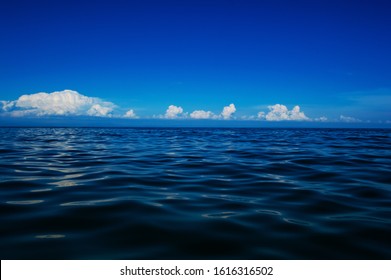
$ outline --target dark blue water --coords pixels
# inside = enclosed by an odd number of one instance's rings
[[[0,133],[0,259],[391,259],[391,130],[341,129],[168,129],[150,128],[140,129],[58,128],[1,128]]]

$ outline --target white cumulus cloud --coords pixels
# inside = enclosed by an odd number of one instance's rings
[[[266,115],[263,111],[258,113],[258,118],[263,119],[263,118],[267,120],[268,121],[298,121],[311,120],[305,114],[305,113],[301,111],[299,106],[294,106],[293,110],[289,110],[285,105],[280,104],[276,104],[274,105],[268,106],[269,111]]]
[[[99,104],[94,104],[87,112],[88,115],[93,116],[110,116],[113,109],[112,108],[103,106]]]
[[[217,117],[210,111],[198,110],[194,110],[190,115],[191,118],[196,119],[212,119]]]
[[[165,114],[164,117],[170,119],[174,119],[180,117],[179,114],[180,116],[183,112],[183,109],[184,108],[173,105],[170,105],[167,109]]]
[[[230,119],[233,113],[237,112],[236,111],[235,105],[231,103],[229,106],[226,106],[224,107],[222,112],[221,113],[222,118],[225,119]]]
[[[132,109],[130,110],[129,110],[125,113],[123,117],[128,118],[138,118],[138,117],[135,113],[133,109]]]
[[[116,107],[113,103],[104,101],[98,98],[85,96],[75,91],[69,90],[63,90],[50,93],[41,92],[39,93],[23,95],[14,101],[1,101],[2,106],[1,111],[4,114],[12,116],[25,116],[29,115],[38,116],[54,115],[61,116],[81,115],[98,116],[104,116],[106,117],[111,116],[112,111]]]

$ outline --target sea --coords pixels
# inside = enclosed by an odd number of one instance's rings
[[[227,128],[0,128],[0,255],[1,259],[208,259],[302,259],[391,259],[391,129]]]

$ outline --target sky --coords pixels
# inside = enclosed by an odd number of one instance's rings
[[[104,118],[142,123],[146,120],[164,123],[175,120],[187,123],[194,120],[215,123],[247,121],[261,125],[267,123],[310,123],[315,126],[327,123],[350,123],[391,125],[391,2],[374,0],[346,1],[231,0],[163,1],[150,0],[106,1],[13,1],[2,1],[0,12],[0,126],[15,122],[27,124],[43,120],[65,124],[78,118],[98,123]]]

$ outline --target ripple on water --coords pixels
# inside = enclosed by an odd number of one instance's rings
[[[231,217],[239,215],[237,214],[239,213],[231,212],[221,212],[219,213],[215,213],[205,214],[201,215],[206,218],[210,218],[223,219],[231,218]]]
[[[35,238],[40,239],[56,239],[65,238],[65,235],[59,234],[47,234],[45,235],[39,235],[35,236]]]
[[[8,204],[19,205],[30,205],[42,203],[45,201],[43,200],[24,200],[22,201],[9,201],[5,202]]]
[[[391,130],[369,129],[223,129],[175,128],[171,129],[151,128],[123,129],[107,128],[22,128],[8,129],[0,128],[0,222],[2,226],[0,244],[2,258],[61,259],[113,259],[117,258],[172,259],[265,259],[269,258],[294,259],[369,259],[390,259],[391,211],[390,167],[391,163]]]
[[[97,205],[110,204],[116,201],[118,201],[118,198],[113,198],[109,199],[94,200],[80,201],[68,202],[60,204],[60,206],[92,206]]]
[[[347,215],[343,216],[335,216],[329,217],[329,219],[343,221],[356,221],[369,222],[380,223],[391,224],[391,220],[389,219],[380,218],[376,217],[359,215]]]
[[[313,225],[309,222],[301,220],[286,218],[283,219],[283,220],[288,223],[289,223],[302,226],[310,226]]]
[[[255,211],[257,212],[257,213],[270,215],[281,216],[282,214],[281,212],[272,210],[260,209]]]
[[[36,189],[29,191],[34,193],[35,192],[48,192],[53,190],[50,188],[44,188],[42,189]]]

